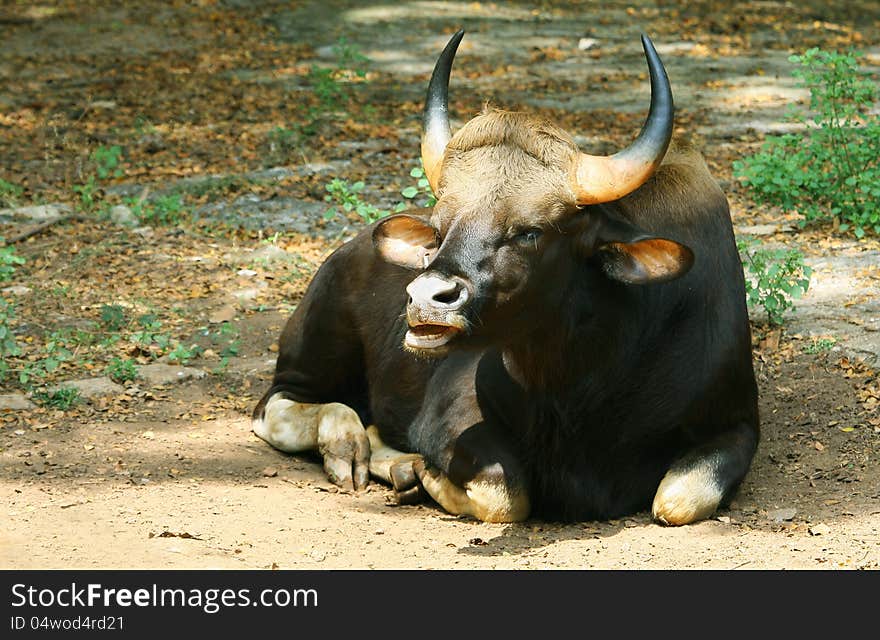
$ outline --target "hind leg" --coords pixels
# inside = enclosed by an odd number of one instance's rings
[[[360,418],[354,410],[342,403],[313,404],[299,402],[291,399],[281,391],[272,395],[265,404],[261,416],[255,417],[252,428],[255,434],[279,450],[291,453],[317,450],[323,457],[325,471],[330,481],[342,487],[360,490],[367,486],[369,475],[370,443]]]
[[[672,465],[658,487],[653,503],[652,512],[655,519],[664,525],[683,525],[710,517],[718,507],[730,499],[748,470],[757,445],[757,429],[753,426],[744,424],[719,435],[709,442],[687,453]]]
[[[426,467],[423,461],[416,461],[413,465],[422,485],[428,494],[449,513],[456,515],[468,515],[485,522],[501,523],[523,521],[529,516],[530,503],[526,490],[511,484],[502,469],[485,469],[474,478],[461,482],[454,482],[448,474],[437,468]]]

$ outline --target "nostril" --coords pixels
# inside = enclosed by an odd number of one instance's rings
[[[462,307],[468,300],[468,291],[464,282],[435,274],[423,274],[410,283],[407,287],[409,298],[408,305],[427,308],[433,307],[439,310],[455,311]]]
[[[435,293],[432,297],[433,301],[445,305],[449,305],[455,303],[461,296],[461,287],[458,285],[448,290]]]

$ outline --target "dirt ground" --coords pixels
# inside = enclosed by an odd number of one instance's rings
[[[37,401],[34,390],[7,376],[0,394],[19,394],[29,405],[0,411],[0,568],[358,568],[855,569],[880,567],[880,431],[877,367],[877,239],[829,241],[829,229],[792,230],[789,217],[755,206],[731,175],[731,160],[756,148],[765,132],[779,130],[786,105],[805,97],[788,75],[787,55],[810,46],[860,47],[871,66],[880,63],[880,9],[874,4],[741,2],[734,14],[711,2],[362,3],[328,2],[146,2],[131,8],[100,2],[37,3],[0,9],[5,38],[0,64],[0,142],[3,146],[3,179],[24,187],[10,207],[59,202],[78,208],[74,187],[83,184],[94,148],[117,144],[125,149],[121,175],[107,178],[98,195],[109,205],[121,203],[122,194],[155,194],[185,183],[190,210],[256,215],[232,225],[206,220],[127,227],[80,206],[64,224],[53,224],[14,245],[24,260],[3,296],[16,304],[15,332],[23,353],[10,361],[14,373],[42,360],[54,330],[78,330],[65,339],[73,355],[45,376],[45,386],[101,376],[112,357],[130,358],[137,366],[170,363],[183,380],[135,378],[64,409]],[[637,34],[644,29],[657,41],[676,91],[679,127],[691,129],[731,200],[736,228],[775,224],[768,240],[802,249],[817,269],[817,296],[844,285],[847,296],[808,298],[787,331],[772,333],[755,316],[755,365],[759,383],[763,440],[735,503],[708,521],[680,528],[660,527],[645,512],[612,522],[488,524],[448,515],[435,505],[392,506],[389,489],[374,483],[360,495],[341,491],[324,479],[318,458],[280,454],[250,433],[249,413],[271,378],[278,333],[315,269],[360,223],[322,220],[324,185],[335,176],[367,181],[364,197],[390,208],[417,162],[419,100],[434,58],[450,32],[462,24],[469,30],[453,75],[453,123],[464,121],[487,98],[506,107],[541,111],[579,133],[579,142],[603,153],[627,140],[642,121],[647,92]],[[330,47],[342,36],[361,49],[371,69],[343,112],[321,122],[309,140],[280,150],[273,129],[303,119],[310,102],[309,66],[331,61]],[[158,318],[169,337],[202,347],[184,363],[170,361],[167,348],[113,338],[100,314],[110,304]],[[264,204],[281,202],[289,217],[308,221],[306,230],[266,224]],[[38,224],[9,215],[0,234],[10,238]],[[853,279],[839,283],[841,245],[853,264]]]

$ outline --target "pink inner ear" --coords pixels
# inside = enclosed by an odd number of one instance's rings
[[[603,266],[606,273],[613,279],[632,284],[669,281],[685,274],[693,264],[693,253],[689,248],[676,242],[658,238],[652,238],[630,243],[617,242],[608,244],[604,250],[606,257]]]
[[[678,243],[662,239],[650,239],[623,246],[623,250],[630,254],[634,259],[638,261],[650,279],[662,279],[677,275],[679,271],[689,268],[693,257],[690,251]]]
[[[376,227],[373,237],[376,248],[384,260],[396,264],[410,268],[425,268],[439,247],[439,239],[436,230],[426,221],[416,217],[403,214],[390,217]]]

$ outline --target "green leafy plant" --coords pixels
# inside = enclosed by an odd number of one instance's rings
[[[803,351],[808,354],[816,354],[828,351],[838,342],[833,338],[815,338],[808,344],[803,347]]]
[[[165,333],[161,332],[162,322],[154,313],[149,313],[139,316],[136,320],[136,324],[141,328],[133,332],[130,336],[130,340],[152,357],[159,357],[172,347],[174,341],[170,336]]]
[[[767,314],[769,323],[774,326],[783,324],[787,313],[795,308],[793,300],[800,299],[808,289],[812,273],[812,269],[804,264],[802,253],[795,249],[771,249],[760,247],[754,240],[740,240],[737,244],[744,266],[747,303],[751,307],[761,306]]]
[[[430,187],[429,182],[422,167],[415,167],[410,172],[410,176],[416,179],[416,185],[406,187],[401,191],[401,195],[407,199],[413,201],[413,204],[424,207],[433,207],[436,203],[436,199]]]
[[[336,70],[338,74],[350,73],[363,80],[367,74],[366,65],[369,61],[367,57],[362,54],[357,45],[351,44],[343,37],[340,37],[332,49],[336,58]]]
[[[302,140],[309,138],[316,133],[316,128],[313,120],[309,119],[301,123],[296,123],[288,127],[280,126],[273,128],[267,135],[270,153],[280,156],[285,156],[296,150],[299,146]]]
[[[221,344],[225,343],[220,350],[220,355],[224,363],[228,362],[230,357],[238,355],[240,345],[239,334],[239,330],[229,322],[224,322],[221,325],[217,334],[217,342]]]
[[[115,145],[110,147],[99,146],[91,155],[91,159],[95,166],[97,177],[103,181],[111,177],[117,178],[123,175],[122,169],[119,165],[122,157],[122,151],[121,147]]]
[[[21,351],[14,334],[12,324],[15,317],[15,309],[14,304],[0,297],[0,381],[4,380],[9,371],[9,358],[20,355]]]
[[[105,371],[112,380],[118,383],[123,383],[135,380],[138,376],[138,372],[134,361],[129,358],[124,359],[115,357],[108,364]]]
[[[47,336],[43,345],[43,357],[28,362],[18,371],[18,381],[24,388],[32,388],[40,383],[49,375],[56,371],[62,363],[70,361],[74,354],[69,345],[70,339],[64,332],[54,331]]]
[[[126,326],[127,322],[125,315],[125,311],[123,307],[115,304],[102,304],[100,311],[100,320],[106,330],[113,332],[119,331]]]
[[[24,191],[23,187],[0,178],[0,207],[13,207],[18,206],[21,197]]]
[[[0,246],[0,281],[1,282],[10,280],[15,271],[15,265],[21,265],[25,263],[25,259],[15,254],[15,247],[11,246]],[[4,238],[0,235],[0,245],[6,242]]]
[[[99,180],[103,181],[112,178],[122,177],[123,173],[120,164],[122,157],[122,148],[115,145],[110,147],[98,146],[90,155],[90,160],[95,172],[87,175],[82,183],[74,186],[73,190],[79,197],[77,209],[86,213],[94,212],[103,197]]]
[[[317,99],[317,112],[312,112],[312,117],[328,113],[337,109],[341,103],[347,103],[351,97],[350,90],[344,81],[356,78],[365,79],[367,72],[365,66],[368,60],[359,50],[356,45],[349,44],[345,38],[340,38],[332,49],[336,59],[334,67],[320,67],[314,64],[310,68],[308,78],[313,94]]]
[[[33,394],[33,399],[40,404],[62,410],[68,410],[81,400],[79,390],[73,387],[63,387],[54,390],[46,391],[38,391]]]
[[[335,178],[324,187],[329,192],[323,199],[333,205],[326,210],[324,217],[328,220],[338,214],[340,207],[344,213],[355,212],[368,224],[394,213],[398,213],[407,209],[409,205],[405,202],[400,202],[391,210],[385,210],[368,203],[362,199],[361,195],[366,185],[362,180],[352,183]],[[411,169],[409,176],[416,179],[416,184],[405,187],[400,194],[407,200],[411,201],[411,206],[432,207],[437,203],[424,172],[420,166]]]
[[[142,223],[163,226],[177,226],[185,222],[189,217],[189,212],[184,203],[182,194],[176,192],[159,196],[149,201],[143,201],[138,198],[126,198],[126,203],[132,210],[134,214]]]
[[[74,186],[73,190],[79,197],[79,201],[77,204],[77,209],[84,212],[90,212],[94,210],[97,204],[99,197],[99,188],[93,175],[89,175],[84,183]]]
[[[335,59],[332,66],[311,65],[306,80],[312,100],[305,103],[304,112],[297,122],[273,128],[267,135],[270,152],[279,155],[286,155],[301,147],[305,141],[318,133],[322,124],[336,117],[339,112],[346,110],[353,97],[352,85],[366,79],[368,58],[361,53],[357,46],[347,42],[345,38],[340,38],[332,49]]]
[[[808,88],[811,94],[809,111],[793,108],[788,118],[805,126],[804,132],[767,137],[759,153],[734,163],[734,173],[748,186],[757,201],[781,207],[785,211],[803,214],[802,223],[834,221],[840,231],[850,231],[860,239],[868,230],[880,235],[880,115],[870,112],[878,94],[876,84],[859,69],[858,54],[829,52],[814,48],[801,55],[790,56],[790,61],[801,66],[793,72],[801,86]]]
[[[362,180],[351,184],[335,177],[325,188],[329,194],[324,197],[325,202],[334,203],[324,214],[325,219],[330,219],[339,213],[338,207],[345,213],[354,212],[358,214],[365,223],[369,224],[389,215],[391,211],[381,209],[364,201],[360,195],[366,185]]]
[[[201,352],[201,348],[197,345],[194,344],[187,347],[181,343],[177,343],[173,349],[167,354],[168,360],[172,362],[177,362],[184,365],[188,363],[193,358],[197,356]]]
[[[240,175],[224,175],[222,176],[210,176],[175,186],[173,193],[194,198],[206,198],[214,199],[225,194],[238,193],[256,184],[262,184],[263,180]],[[161,202],[161,198],[154,199]]]

